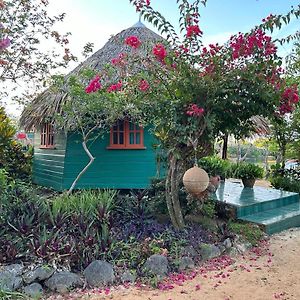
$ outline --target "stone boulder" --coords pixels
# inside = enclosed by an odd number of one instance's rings
[[[226,250],[228,250],[232,247],[232,243],[230,238],[228,238],[223,241],[223,246],[224,246]]]
[[[200,254],[203,261],[204,261],[217,257],[221,255],[221,251],[220,248],[212,244],[201,243],[199,247],[200,251]]]
[[[22,286],[22,279],[20,275],[21,275],[23,270],[23,266],[19,264],[12,264],[14,265],[10,265],[3,267],[0,271],[0,290],[9,291],[14,291],[18,289]]]
[[[60,273],[56,273],[49,278],[49,279],[45,281],[45,285],[52,291],[56,291],[62,293],[66,292],[72,289],[73,288],[75,288],[83,286],[83,282],[79,276],[77,274],[69,272],[58,272]]]
[[[32,283],[31,285],[25,286],[23,292],[28,296],[31,298],[37,299],[43,295],[43,290],[42,286],[38,283]]]
[[[35,281],[43,281],[49,278],[53,275],[54,271],[54,269],[50,267],[46,266],[40,266],[35,269],[25,273],[23,276],[23,279],[26,284],[29,284]]]
[[[87,282],[89,286],[101,286],[113,283],[114,279],[115,281],[115,276],[114,272],[113,267],[109,262],[97,260],[93,262],[84,270],[84,275]]]
[[[13,265],[8,265],[3,267],[2,269],[1,267],[1,271],[8,272],[9,272],[15,275],[15,276],[19,276],[22,275],[24,268],[25,267],[21,264],[11,264]]]
[[[144,268],[146,272],[149,272],[155,275],[161,276],[163,277],[167,275],[168,271],[168,261],[166,257],[162,255],[160,255],[154,254],[148,258],[144,265]]]
[[[251,249],[252,247],[251,243],[248,243],[250,242],[244,240],[244,239],[237,235],[233,243],[232,247],[235,248],[238,253],[244,253]]]
[[[134,283],[136,279],[136,277],[133,273],[128,270],[126,271],[121,275],[121,279],[122,283]]]
[[[187,257],[196,258],[198,255],[197,250],[196,252],[195,248],[191,245],[184,247],[182,251],[182,256]]]
[[[182,271],[190,269],[194,269],[195,267],[194,261],[189,257],[182,257],[180,260],[179,266],[179,270]]]

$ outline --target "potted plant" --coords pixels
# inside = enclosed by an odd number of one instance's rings
[[[230,164],[228,160],[224,160],[216,156],[208,156],[200,159],[198,163],[209,175],[210,177],[210,181],[217,189],[218,185],[219,187],[220,179],[224,180],[226,176],[229,169]]]
[[[263,168],[257,165],[250,163],[240,163],[238,167],[237,168],[236,173],[238,178],[242,179],[242,180],[244,187],[248,187],[253,188],[255,181],[255,180],[263,177],[264,172]]]

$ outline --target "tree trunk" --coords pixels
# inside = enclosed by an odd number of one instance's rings
[[[240,162],[246,161],[245,160],[247,157],[249,153],[253,146],[253,144],[249,144],[251,145],[247,148],[246,152],[243,157],[240,158]]]
[[[222,159],[225,160],[226,160],[228,155],[227,156],[228,148],[228,135],[227,132],[223,138],[223,144],[222,155]]]
[[[82,146],[89,158],[90,159],[88,163],[81,171],[77,176],[73,182],[70,188],[67,193],[67,195],[70,195],[74,189],[78,181],[87,170],[94,161],[95,159],[92,155],[88,148],[86,144],[86,140],[83,140],[82,142]]]
[[[172,224],[176,229],[180,229],[184,228],[184,221],[180,205],[179,197],[180,181],[183,175],[182,173],[183,162],[177,159],[172,152],[169,156],[169,162],[167,175],[166,182],[166,200],[168,209]]]
[[[239,163],[240,162],[241,154],[241,149],[239,139],[237,142],[237,152],[236,163]]]
[[[265,169],[267,176],[269,173],[269,165],[268,161],[269,151],[267,147],[265,150]]]
[[[281,166],[284,170],[285,166],[286,154],[286,144],[284,144],[286,143],[282,144],[281,151]]]

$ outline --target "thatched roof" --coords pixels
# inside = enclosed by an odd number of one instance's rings
[[[251,117],[250,119],[253,125],[254,134],[256,134],[260,136],[267,135],[265,134],[270,134],[270,128],[269,123],[267,119],[261,116],[256,115],[256,116]]]
[[[121,53],[129,53],[132,49],[124,43],[126,38],[133,35],[138,37],[143,43],[155,43],[163,38],[149,29],[142,23],[140,21],[133,26],[111,37],[105,45],[73,70],[65,76],[66,79],[72,75],[78,74],[82,69],[89,68],[101,71],[106,64],[110,63],[112,59],[117,57]],[[26,129],[24,130],[29,130],[35,126],[37,127],[43,123],[47,118],[51,118],[56,113],[60,113],[65,102],[68,98],[68,91],[66,85],[61,91],[55,92],[49,88],[37,96],[23,111],[20,120],[20,125]]]

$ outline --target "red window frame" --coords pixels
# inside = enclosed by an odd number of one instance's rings
[[[144,129],[140,126],[125,119],[126,120],[120,120],[111,128],[110,133],[110,145],[106,149],[146,149],[144,146]]]
[[[44,123],[41,128],[41,139],[40,148],[45,149],[49,149],[54,148],[54,129],[52,124],[48,123]]]

